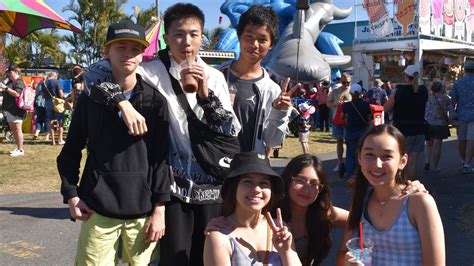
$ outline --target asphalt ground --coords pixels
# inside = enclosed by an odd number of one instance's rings
[[[77,240],[81,222],[70,222],[67,205],[62,204],[62,199],[59,193],[33,193],[0,195],[0,265],[73,265]],[[423,156],[419,160],[419,178],[436,200],[444,226],[447,255],[447,265],[462,265],[470,266],[474,265],[474,174],[462,174],[460,161],[457,151],[457,141],[451,139],[444,142],[442,158],[440,163],[441,171],[437,173],[422,172]],[[318,155],[323,162],[325,169],[330,175],[329,182],[331,187],[334,205],[348,209],[350,201],[350,190],[346,184],[346,180],[338,178],[332,170],[336,164],[336,157],[334,153]],[[333,248],[331,254],[322,265],[334,265],[335,253],[339,244],[342,232],[335,230]],[[280,172],[289,159],[272,159],[272,165]]]

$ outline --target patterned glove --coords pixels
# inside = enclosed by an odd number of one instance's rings
[[[89,96],[92,100],[100,104],[104,104],[112,110],[120,101],[126,100],[126,99],[122,92],[120,85],[114,83],[108,82],[103,82],[99,84],[92,87]]]

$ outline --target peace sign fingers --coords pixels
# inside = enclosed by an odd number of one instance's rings
[[[295,92],[297,90],[301,87],[301,84],[299,83],[295,85],[288,91],[288,86],[290,82],[290,78],[287,78],[281,88],[281,92],[279,96],[272,102],[272,106],[277,109],[284,111],[287,111],[292,104],[291,101],[291,97]]]

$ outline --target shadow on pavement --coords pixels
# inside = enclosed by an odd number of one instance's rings
[[[10,212],[10,215],[27,216],[35,218],[45,219],[70,220],[70,215],[68,208],[43,208],[21,207],[0,207],[0,211],[6,211]]]

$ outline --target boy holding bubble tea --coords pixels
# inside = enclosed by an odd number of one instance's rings
[[[374,244],[372,256],[372,265],[445,265],[445,250],[443,226],[436,204],[432,196],[426,193],[402,194],[407,179],[403,172],[408,160],[407,149],[404,137],[396,127],[387,124],[371,128],[362,138],[358,148],[358,158],[359,166],[354,180],[354,191],[347,229],[340,247],[336,265],[360,265],[359,259],[349,252],[345,245],[348,240],[354,237],[358,237],[359,231],[363,232],[363,238],[372,240]]]

